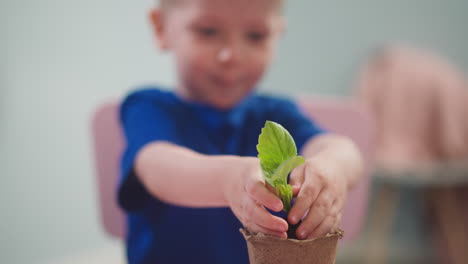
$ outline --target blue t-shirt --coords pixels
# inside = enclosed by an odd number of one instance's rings
[[[156,141],[165,141],[186,147],[200,153],[213,155],[226,154],[245,156],[257,156],[256,146],[261,129],[267,120],[278,122],[291,132],[299,151],[307,140],[323,131],[304,116],[292,101],[268,96],[250,95],[230,111],[222,111],[209,106],[183,101],[172,92],[160,90],[156,87],[149,87],[130,94],[121,105],[120,116],[127,144],[121,165],[121,180],[118,191],[118,202],[127,214],[127,256],[130,264],[201,263],[231,263],[235,264],[248,263],[248,254],[245,240],[239,230],[242,225],[229,208],[186,208],[165,203],[150,195],[134,173],[133,166],[136,155],[146,144]]]

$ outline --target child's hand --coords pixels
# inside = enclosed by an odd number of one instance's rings
[[[342,210],[347,193],[347,179],[338,166],[334,162],[316,157],[317,158],[308,159],[306,163],[295,169],[291,174],[290,183],[294,189],[299,189],[295,203],[288,215],[288,219],[291,224],[297,224],[303,217],[303,221],[298,228],[296,234],[299,239],[313,238],[323,236],[337,228],[341,220]]]
[[[225,197],[232,211],[241,222],[249,231],[262,233],[283,238],[287,238],[286,232],[288,228],[287,222],[283,219],[273,215],[265,209],[265,207],[277,212],[281,211],[283,207],[281,200],[274,195],[266,186],[261,173],[260,164],[258,158],[243,158],[245,162],[245,169],[241,170],[243,173],[238,177],[234,177],[228,180],[225,189]]]

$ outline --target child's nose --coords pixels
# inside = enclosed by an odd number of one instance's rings
[[[240,64],[242,55],[241,47],[239,45],[233,44],[231,45],[227,45],[219,49],[216,55],[217,58],[216,58],[219,63],[225,65],[236,65]]]
[[[232,48],[228,47],[223,47],[225,48],[221,48],[218,53],[217,56],[218,61],[222,63],[229,62],[232,58],[233,56],[233,52]]]

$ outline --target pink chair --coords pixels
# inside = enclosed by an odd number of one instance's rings
[[[124,227],[124,217],[123,213],[119,208],[116,202],[116,190],[118,183],[120,167],[120,158],[124,148],[124,140],[119,121],[118,111],[119,105],[114,102],[111,102],[102,104],[93,115],[92,124],[92,132],[94,147],[97,186],[98,193],[101,223],[107,233],[114,237],[120,238],[124,237],[125,232]]]
[[[94,140],[94,148],[101,222],[106,232],[111,236],[121,238],[125,235],[123,214],[116,204],[116,189],[118,182],[120,156],[123,150],[124,144],[118,118],[118,103],[110,102],[100,106],[94,114],[92,122],[92,133]],[[355,104],[344,100],[306,99],[299,99],[299,104],[305,113],[327,129],[350,137],[355,141],[369,161],[372,147],[372,133],[370,117]],[[361,230],[367,213],[369,180],[368,171],[361,181],[350,193],[344,211],[342,223],[342,227],[345,231],[344,242],[349,241],[356,237]]]

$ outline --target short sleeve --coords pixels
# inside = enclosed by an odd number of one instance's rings
[[[320,134],[326,133],[326,131],[315,123],[312,119],[307,117],[297,105],[296,103],[289,99],[277,99],[272,105],[273,118],[270,120],[277,122],[287,129],[295,141],[299,153],[301,153],[304,146],[307,141],[312,138]]]
[[[131,94],[124,100],[120,107],[120,119],[126,142],[126,148],[121,161],[121,177],[118,189],[118,202],[121,207],[127,211],[135,211],[142,208],[151,196],[136,175],[134,169],[134,164],[136,156],[143,147],[149,143],[156,141],[167,141],[176,143],[175,134],[175,125],[173,120],[170,116],[170,111],[164,99],[164,94],[160,94],[156,91],[146,91]]]

